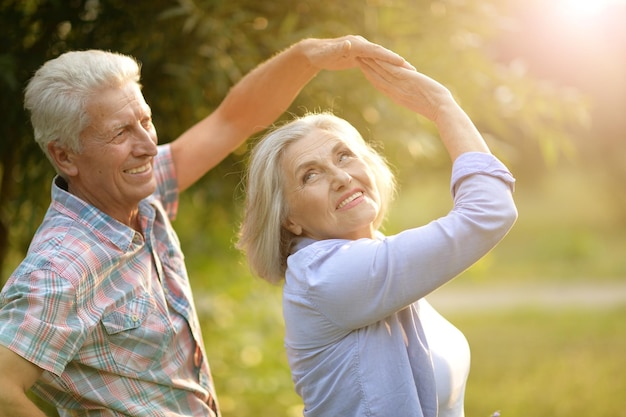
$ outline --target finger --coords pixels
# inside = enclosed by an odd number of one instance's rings
[[[416,71],[416,69],[414,66],[401,56],[397,54],[396,54],[398,58],[400,58],[401,61],[399,63],[387,61],[388,63],[396,65],[409,70]]]
[[[389,63],[388,62],[374,59],[363,59],[359,61],[363,64],[361,65],[366,65],[369,71],[373,71],[386,80],[391,82],[395,82],[399,80],[405,80],[409,74],[405,71],[409,71],[412,73],[417,72],[413,69],[409,69],[404,66],[400,66]]]
[[[367,60],[363,59],[365,60],[360,60],[361,65],[361,69],[366,79],[377,89],[385,94],[389,94],[390,90],[394,84],[389,81],[390,77],[387,71],[385,71],[377,64],[375,60]]]
[[[357,38],[355,42],[358,47],[352,48],[355,50],[354,55],[364,58],[370,58],[388,62],[395,65],[402,66],[408,69],[415,69],[411,64],[400,55],[380,45],[374,44],[369,42],[363,38]],[[356,52],[357,48],[361,52]]]
[[[410,70],[417,71],[416,66],[415,68],[412,64],[405,60],[405,64],[402,66]]]
[[[322,57],[326,57],[336,59],[346,59],[350,58],[353,49],[352,44],[349,39],[345,39],[338,42],[334,41],[327,45],[320,51],[318,55]]]
[[[346,40],[342,42],[341,47],[341,52],[342,52],[341,56],[344,58],[349,58],[351,53],[352,47],[352,43],[349,41],[351,40]]]

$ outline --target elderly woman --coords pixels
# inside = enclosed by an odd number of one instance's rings
[[[430,306],[424,297],[462,272],[490,251],[510,229],[518,216],[512,197],[514,180],[507,168],[493,156],[476,128],[443,85],[414,70],[367,59],[364,74],[376,88],[403,105],[433,121],[453,162],[451,184],[454,206],[447,216],[388,237],[378,232],[394,190],[394,178],[382,157],[370,148],[351,124],[330,114],[311,114],[279,127],[262,139],[252,152],[247,179],[247,198],[239,244],[255,273],[271,283],[283,282],[283,305],[286,330],[285,343],[295,388],[304,401],[304,416],[413,416],[463,417],[463,398],[469,367],[469,350],[465,337]]]

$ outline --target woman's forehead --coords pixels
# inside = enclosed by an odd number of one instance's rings
[[[305,159],[308,157],[318,157],[334,151],[339,148],[348,146],[346,140],[335,133],[318,129],[290,143],[286,148],[285,153],[288,159]]]

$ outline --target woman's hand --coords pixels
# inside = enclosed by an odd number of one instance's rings
[[[442,140],[452,160],[456,159],[460,154],[467,152],[481,152],[490,153],[489,148],[478,131],[462,108],[458,105],[447,88],[431,78],[412,69],[384,61],[362,58],[360,67],[366,78],[379,90],[398,103],[434,122],[438,129]]]
[[[390,64],[392,63],[371,59],[360,59],[360,66],[366,78],[380,91],[397,103],[437,123],[437,120],[441,109],[447,106],[457,106],[450,92],[444,85],[412,68]]]

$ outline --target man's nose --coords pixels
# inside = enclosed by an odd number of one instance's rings
[[[137,128],[136,138],[134,148],[134,152],[140,155],[149,155],[153,156],[157,154],[157,146],[156,133],[143,127]]]

